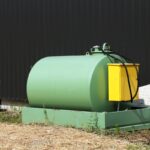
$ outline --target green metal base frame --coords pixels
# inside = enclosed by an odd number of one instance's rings
[[[24,107],[22,110],[22,121],[24,124],[39,123],[43,123],[57,125],[68,126],[78,128],[89,129],[87,128],[104,129],[117,129],[129,131],[133,130],[146,129],[150,129],[150,107],[141,109],[130,110],[111,112],[96,112],[80,111],[66,110],[52,109],[38,108],[28,107]]]

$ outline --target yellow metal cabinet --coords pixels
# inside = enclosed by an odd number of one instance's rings
[[[109,90],[109,101],[129,101],[131,99],[130,96],[130,92],[128,84],[127,75],[126,76],[125,66],[124,68],[123,64],[117,63],[111,63],[113,64],[108,64],[108,84]],[[134,96],[137,88],[137,71],[138,69],[139,71],[139,64],[125,63],[126,67],[128,71],[130,82],[132,92],[132,96]],[[138,99],[138,92],[136,96],[134,99]],[[135,69],[137,68],[137,70]]]

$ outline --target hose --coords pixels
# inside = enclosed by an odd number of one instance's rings
[[[132,95],[132,91],[131,86],[130,79],[127,67],[125,64],[125,63],[122,59],[132,62],[132,60],[118,53],[111,51],[106,51],[102,48],[101,50],[100,47],[96,47],[99,49],[99,53],[100,52],[107,56],[110,61],[111,62],[113,63],[111,59],[112,57],[115,61],[116,60],[122,64],[124,66],[127,78],[128,84],[130,95],[130,99],[131,103],[132,103],[138,92],[139,82],[139,72],[137,68],[135,63],[132,63],[134,66],[136,70],[137,76],[137,87],[134,95]],[[93,52],[89,51],[89,54],[92,55],[92,53]],[[107,43],[105,43],[103,47],[106,46]],[[120,58],[114,56],[116,55],[120,57]],[[93,51],[93,47],[91,50]]]

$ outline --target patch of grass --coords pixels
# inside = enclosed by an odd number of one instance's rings
[[[13,123],[21,123],[21,112],[15,111],[3,111],[1,112],[0,113],[0,122]]]
[[[150,150],[150,146],[149,145],[139,144],[130,144],[127,146],[127,150]]]
[[[82,129],[80,129],[90,133],[94,133],[98,135],[104,134],[102,135],[109,135],[107,136],[111,135],[109,136],[116,135],[114,136],[120,135],[121,131],[120,132],[119,128],[116,128],[116,130],[108,130],[91,127],[87,127],[89,128]]]
[[[149,129],[145,130],[133,131],[127,132],[129,131],[121,131],[118,127],[117,129],[117,126],[115,130],[103,130],[92,128],[91,130],[91,128],[87,130],[84,129],[84,131],[94,133],[98,135],[103,135],[108,136],[112,138],[114,138],[114,137],[118,139],[121,139],[129,141],[130,143],[127,148],[129,150],[150,150],[150,131]]]

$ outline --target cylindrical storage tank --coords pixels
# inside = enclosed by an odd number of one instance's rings
[[[98,54],[78,56],[67,56],[47,57],[40,60],[34,65],[29,74],[27,82],[27,94],[30,106],[36,107],[53,108],[68,109],[77,110],[100,111],[109,111],[113,110],[113,104],[108,101],[108,77],[107,73],[108,71],[107,64],[109,63],[109,59],[104,55],[102,53],[98,53]]]

